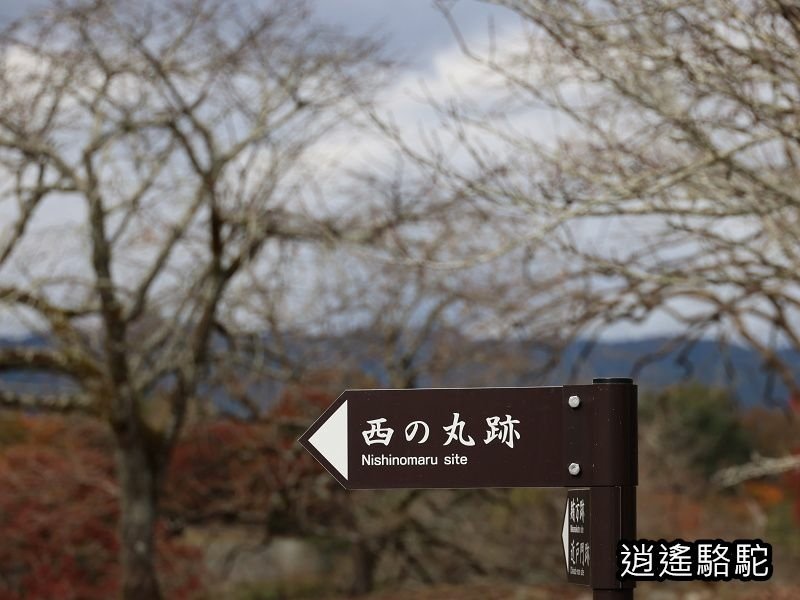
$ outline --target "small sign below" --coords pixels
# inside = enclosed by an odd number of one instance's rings
[[[590,522],[590,512],[591,492],[589,488],[568,489],[562,533],[562,540],[565,559],[567,578],[569,582],[585,585],[591,585],[591,560],[592,556]]]

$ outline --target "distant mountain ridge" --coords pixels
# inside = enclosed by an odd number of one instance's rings
[[[732,390],[742,407],[764,404],[772,406],[785,406],[788,402],[788,391],[778,375],[765,369],[762,358],[755,349],[730,344],[723,346],[715,340],[699,340],[691,344],[688,349],[679,346],[661,356],[656,356],[660,350],[676,340],[666,337],[656,337],[636,340],[598,342],[579,371],[581,380],[604,376],[631,376],[637,361],[653,358],[645,361],[636,376],[637,383],[644,389],[661,389],[667,386],[684,381],[695,381],[704,385]],[[580,353],[586,342],[571,345],[565,353],[560,371],[566,372],[579,361]],[[777,352],[780,357],[793,367],[794,372],[800,374],[800,352],[784,349]]]
[[[569,345],[561,352],[560,364],[543,379],[537,376],[536,366],[543,364],[542,346],[535,340],[462,342],[459,349],[463,360],[435,379],[423,373],[417,382],[420,387],[437,386],[456,387],[470,385],[502,386],[561,385],[568,383],[588,383],[595,377],[634,377],[642,391],[658,390],[676,384],[690,382],[729,390],[743,408],[761,404],[780,407],[788,405],[788,391],[776,373],[765,370],[762,358],[755,349],[733,344],[722,345],[718,341],[703,339],[688,343],[670,337],[652,337],[630,340],[597,341],[579,340]],[[390,386],[390,380],[380,360],[365,353],[351,358],[381,386]],[[800,374],[800,352],[786,349],[776,353]],[[370,347],[350,340],[349,347],[356,350]],[[662,353],[670,344],[675,347]],[[324,344],[336,344],[329,339]]]
[[[541,362],[541,348],[533,341],[486,341],[470,342],[462,360],[434,380],[422,369],[418,384],[422,386],[438,385],[455,386],[476,385],[509,386],[576,383],[589,383],[593,377],[633,376],[643,391],[658,390],[677,383],[693,381],[707,386],[729,389],[743,408],[761,404],[784,407],[788,402],[788,391],[778,376],[765,370],[762,359],[754,349],[730,344],[724,347],[714,340],[697,340],[688,347],[684,343],[662,354],[661,350],[676,341],[666,336],[639,339],[590,342],[584,339],[571,344],[561,353],[561,362],[543,381],[532,376],[533,369],[525,369],[526,361],[533,365]],[[370,343],[359,343],[369,337],[369,333],[362,333],[355,337],[296,340],[292,344],[299,349],[314,346],[313,355],[345,355],[376,381],[377,385],[388,386],[388,376],[380,360],[370,354]],[[54,391],[70,385],[63,379],[40,372],[32,373],[11,372],[0,374],[0,385],[23,387],[29,391],[41,390]],[[32,347],[44,345],[42,338],[32,336],[23,338],[0,338],[0,348],[21,344]],[[777,353],[800,374],[800,352],[783,349]],[[217,391],[214,395],[215,403],[221,407],[231,407],[232,402]],[[504,365],[503,358],[515,356],[515,363]],[[264,387],[263,392],[274,393],[275,387]],[[493,357],[500,357],[495,365]]]

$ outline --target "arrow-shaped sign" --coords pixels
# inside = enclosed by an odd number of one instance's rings
[[[570,535],[569,537],[570,503],[569,496],[566,503],[562,531],[562,540],[565,562],[565,567],[567,575],[569,576],[569,564],[570,560],[569,545]]]
[[[415,488],[526,487],[567,487],[577,483],[585,485],[624,483],[618,470],[604,463],[619,455],[616,449],[590,457],[595,439],[609,440],[612,446],[622,437],[607,431],[609,418],[597,419],[595,413],[596,408],[606,408],[596,385],[551,387],[384,390],[350,390],[342,394],[300,439],[300,443],[347,489]],[[617,419],[612,425],[619,426],[626,419]]]

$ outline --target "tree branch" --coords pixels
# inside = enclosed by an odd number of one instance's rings
[[[800,455],[790,455],[782,457],[757,457],[748,463],[722,469],[713,475],[712,480],[715,484],[723,488],[736,486],[746,481],[763,477],[778,475],[795,470],[800,471]]]
[[[93,414],[97,412],[97,406],[91,397],[86,394],[31,394],[0,389],[0,408],[33,411],[64,413],[86,413]]]

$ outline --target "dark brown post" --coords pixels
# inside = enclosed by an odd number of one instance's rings
[[[638,482],[638,437],[637,388],[629,378],[602,378],[593,380],[595,412],[594,451],[598,453],[613,453],[606,462],[615,466],[612,479],[620,485],[599,486],[591,488],[591,530],[593,567],[591,584],[594,600],[619,600],[632,599],[635,583],[631,581],[621,582],[616,578],[617,568],[616,550],[619,539],[634,539],[636,535],[636,486]]]

